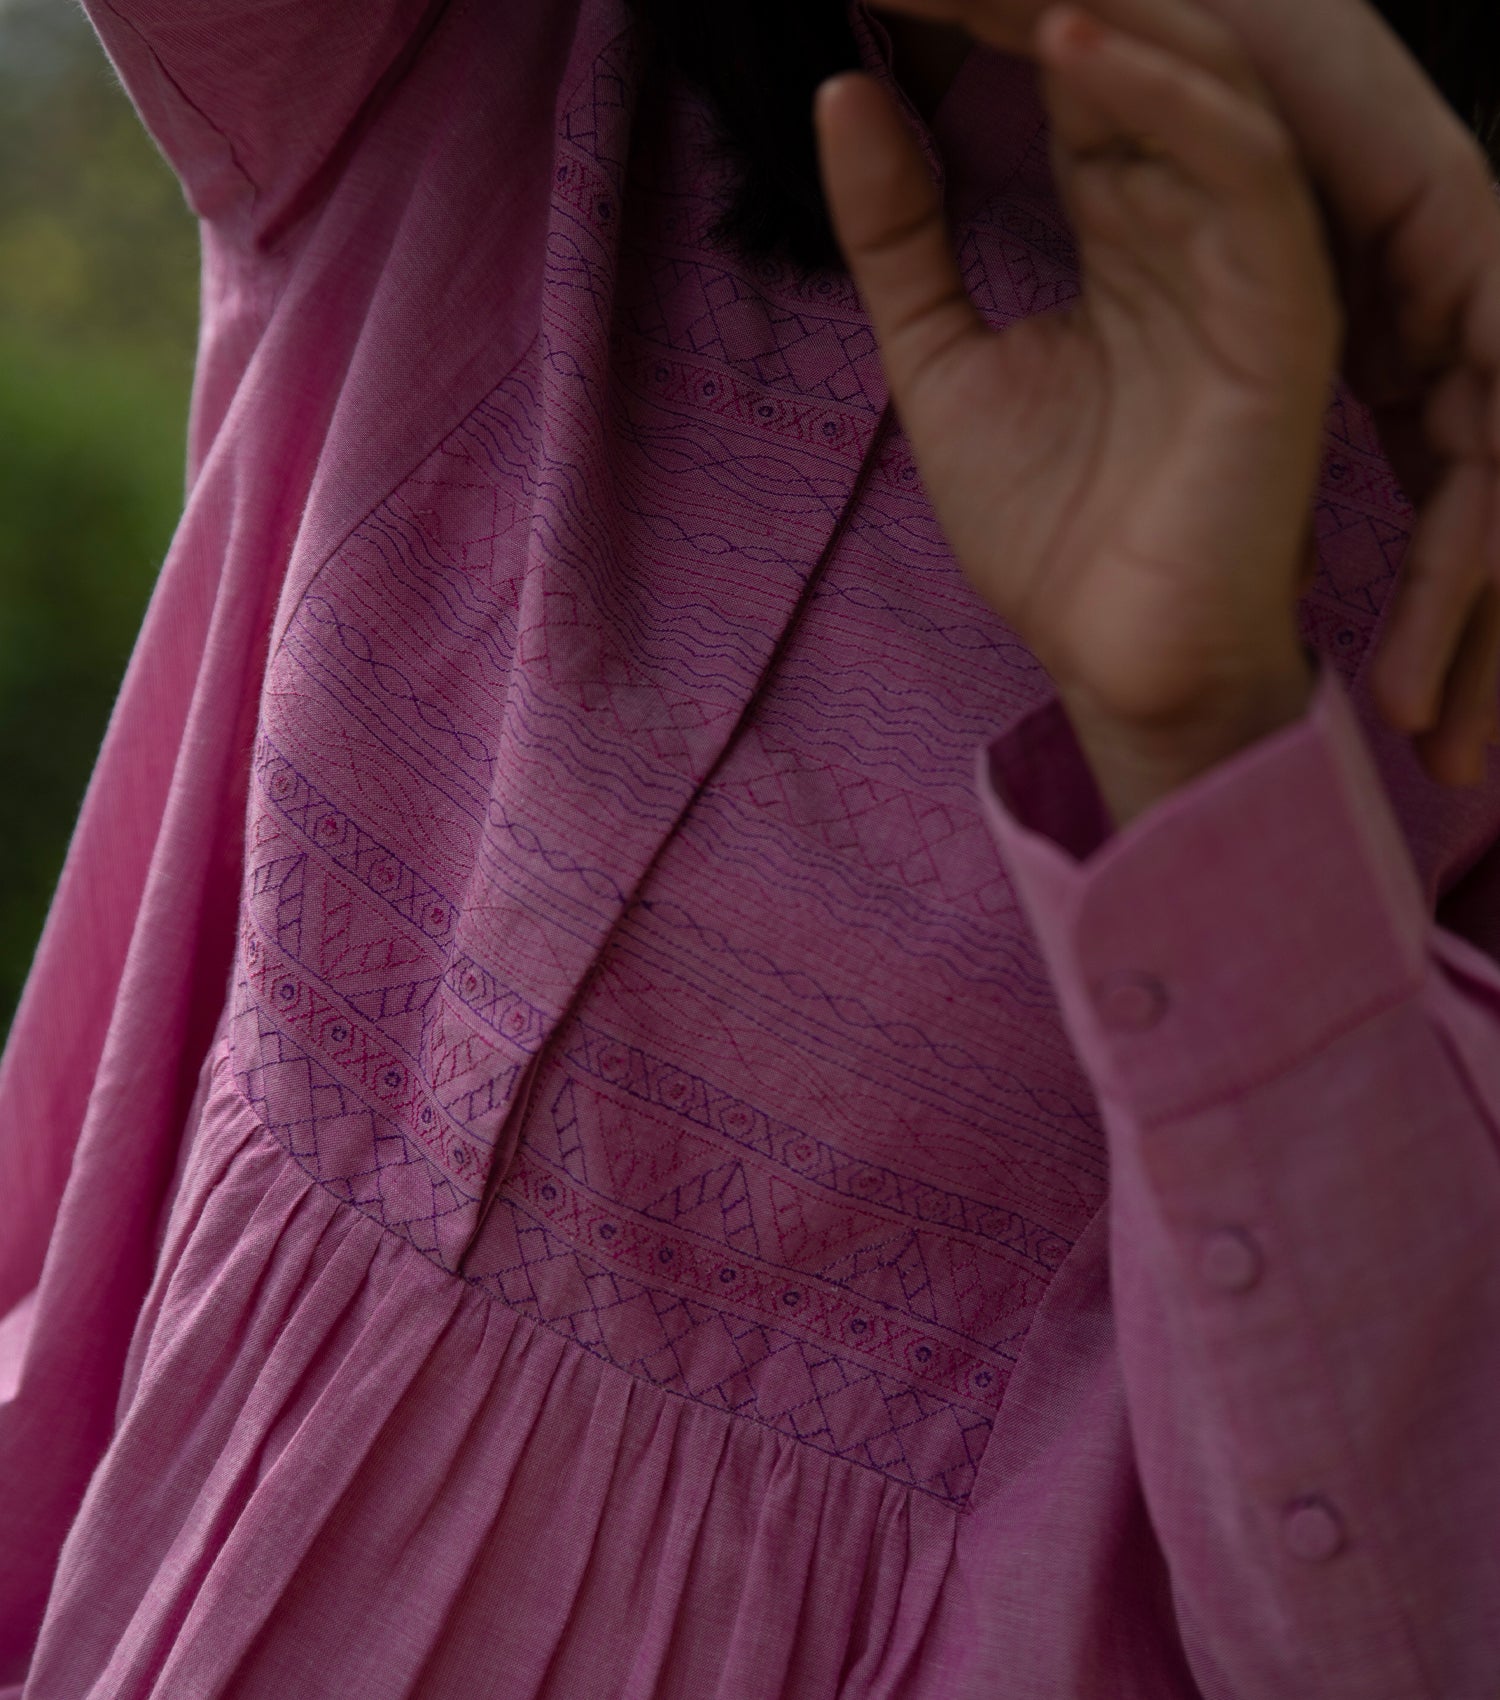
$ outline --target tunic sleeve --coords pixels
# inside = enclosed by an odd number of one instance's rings
[[[404,71],[450,0],[83,0],[112,64],[149,132],[180,179],[193,213],[250,244],[265,244],[321,195],[335,176],[355,133]]]
[[[1095,1087],[1109,1141],[1111,1298],[1137,1468],[1170,1572],[1181,1634],[1203,1693],[1248,1699],[1401,1700],[1495,1693],[1500,1675],[1500,1159],[1500,968],[1478,943],[1434,921],[1389,799],[1344,688],[1324,662],[1310,714],[1158,804],[1112,839],[1065,713],[1050,703],[980,753],[980,800],[1047,960],[1070,1038]],[[1487,857],[1444,913],[1493,949],[1500,932],[1500,872]]]

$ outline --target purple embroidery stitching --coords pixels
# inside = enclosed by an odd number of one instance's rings
[[[666,169],[703,156],[705,115],[686,95],[665,105],[654,145],[622,103],[629,43],[616,43],[560,127],[542,326],[531,354],[347,542],[298,608],[268,673],[257,757],[232,1051],[240,1090],[317,1184],[507,1305],[656,1387],[753,1421],[961,1507],[1037,1304],[1108,1183],[1092,1097],[1055,1018],[1050,987],[970,793],[972,747],[1046,691],[1034,659],[968,592],[931,518],[899,431],[882,442],[852,531],[813,590],[766,694],[743,714],[869,450],[883,400],[874,343],[844,279],[800,290],[773,267],[739,268],[705,246],[715,199]],[[1068,233],[1020,193],[979,219],[960,255],[980,309],[1001,323],[1076,292]],[[1351,674],[1381,606],[1371,587],[1345,585],[1311,604]],[[501,1143],[533,1062],[540,1068],[517,1146]]]

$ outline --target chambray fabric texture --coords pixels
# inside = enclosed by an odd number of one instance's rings
[[[651,71],[622,0],[87,0],[105,48],[202,222],[203,310],[183,516],[122,691],[0,1075],[0,1695],[7,1700],[875,1700],[1477,1700],[1500,1692],[1500,772],[1473,793],[1437,787],[1372,713],[1363,683],[1413,522],[1362,408],[1335,386],[1316,512],[1320,577],[1302,612],[1320,678],[1310,713],[1113,834],[1044,671],[963,581],[925,499],[853,287],[740,262],[707,240],[730,184],[696,95]],[[921,140],[944,186],[966,283],[992,326],[1067,304],[1079,282],[1032,67],[976,48]],[[889,82],[885,32],[855,3],[862,62]]]

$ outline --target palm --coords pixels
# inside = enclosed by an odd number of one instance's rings
[[[930,367],[903,400],[902,416],[936,514],[960,563],[982,597],[1017,629],[1053,676],[1115,718],[1150,721],[1190,714],[1203,690],[1230,683],[1240,658],[1293,633],[1298,569],[1316,466],[1322,392],[1315,378],[1251,386],[1204,356],[1203,341],[1248,335],[1265,352],[1271,332],[1177,317],[1167,303],[1146,334],[1110,303],[1085,300],[1067,310],[1023,321]]]

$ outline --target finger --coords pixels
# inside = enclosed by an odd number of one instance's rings
[[[1296,169],[1295,149],[1276,115],[1239,94],[1218,76],[1188,63],[1172,52],[1107,27],[1074,4],[1051,6],[1038,23],[1036,49],[1046,65],[1064,70],[1073,87],[1087,94],[1087,101],[1063,99],[1052,104],[1057,141],[1082,160],[1124,132],[1146,132],[1164,145],[1174,164],[1213,198],[1242,197],[1291,180]]]
[[[1152,42],[1210,71],[1239,90],[1271,106],[1271,98],[1235,31],[1194,0],[1090,0],[1090,9],[1115,30]],[[1036,57],[1035,27],[1055,0],[887,0],[881,9],[958,25],[980,42],[1026,57]]]
[[[1442,783],[1475,785],[1482,782],[1488,771],[1488,746],[1496,727],[1497,706],[1500,702],[1500,590],[1488,582],[1482,589],[1470,613],[1445,683],[1441,718],[1435,730],[1419,737],[1416,746],[1430,772]]]
[[[835,76],[821,84],[815,98],[814,117],[825,196],[836,235],[876,335],[891,392],[903,412],[924,385],[941,379],[975,339],[989,339],[988,330],[964,289],[936,185],[905,119],[873,78],[858,72]]]
[[[1387,19],[1366,0],[1201,0],[1234,28],[1270,87],[1325,197],[1325,209],[1359,264],[1372,273],[1405,263],[1422,268],[1406,304],[1403,340],[1409,360],[1422,352],[1435,361],[1465,311],[1478,306],[1482,322],[1470,321],[1468,342],[1491,363],[1500,356],[1500,233],[1481,147]]]
[[[1411,536],[1371,676],[1371,692],[1386,722],[1399,732],[1418,733],[1435,728],[1442,707],[1444,680],[1475,599],[1486,580],[1499,576],[1486,566],[1495,544],[1489,537],[1494,477],[1489,463],[1469,460],[1453,466],[1423,512]]]

